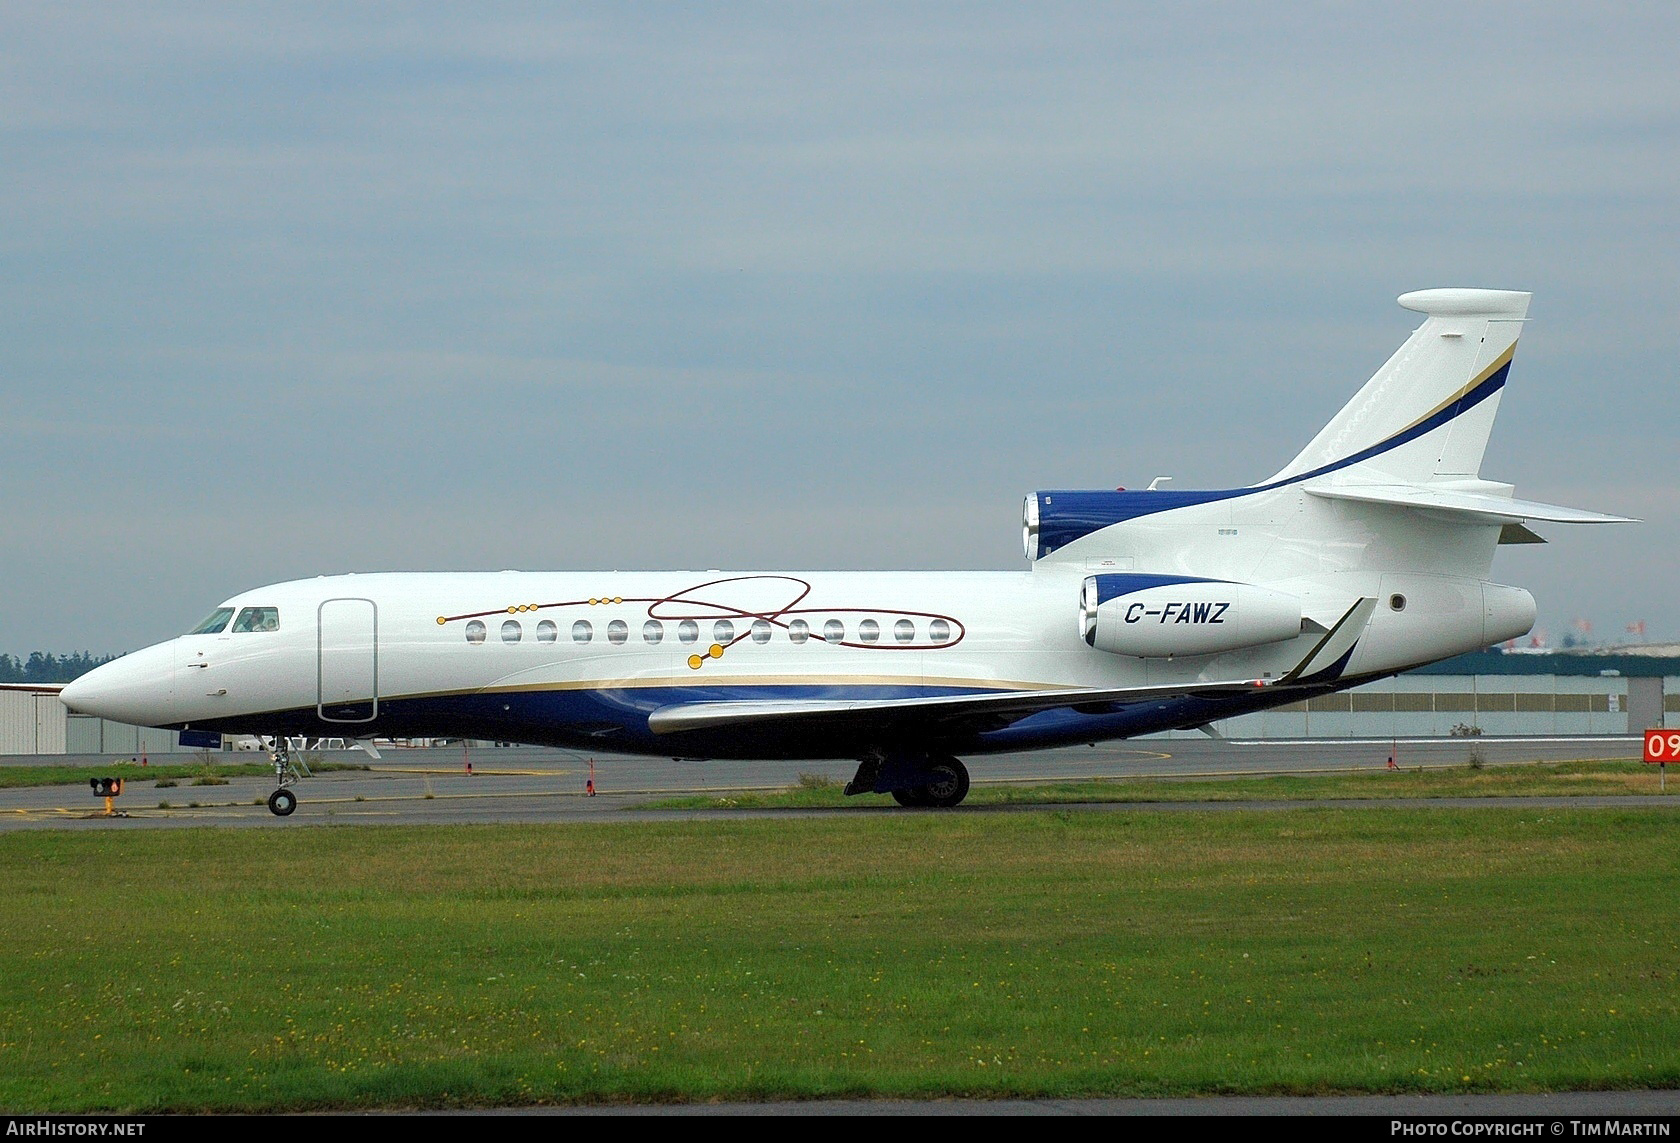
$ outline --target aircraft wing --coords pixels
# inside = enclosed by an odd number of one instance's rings
[[[882,700],[760,700],[703,702],[665,706],[649,715],[649,727],[656,735],[754,725],[810,726],[820,724],[888,732],[896,727],[997,729],[1042,711],[1070,708],[1086,713],[1101,713],[1111,705],[1155,699],[1226,696],[1274,684],[1275,680],[1252,679],[1223,682],[1190,682],[1116,689],[1073,688]]]

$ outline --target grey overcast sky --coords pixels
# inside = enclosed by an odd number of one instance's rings
[[[228,594],[266,582],[349,569],[1020,567],[1020,498],[1033,488],[1135,486],[1169,473],[1179,488],[1247,485],[1276,471],[1401,342],[1417,320],[1392,300],[1404,290],[1453,284],[1527,289],[1537,294],[1483,473],[1535,498],[1644,517],[1642,526],[1543,529],[1551,545],[1502,550],[1495,576],[1533,589],[1554,642],[1581,616],[1602,641],[1645,619],[1649,638],[1680,639],[1676,371],[1680,301],[1680,6],[1445,4],[1066,4],[0,5],[0,522],[0,651],[122,651],[178,633]]]

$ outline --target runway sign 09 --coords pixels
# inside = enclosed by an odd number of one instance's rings
[[[1657,728],[1646,730],[1644,734],[1644,763],[1666,765],[1670,761],[1680,764],[1680,730],[1668,730]]]

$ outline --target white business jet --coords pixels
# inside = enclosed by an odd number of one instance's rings
[[[1061,746],[1191,727],[1349,687],[1527,633],[1537,613],[1529,592],[1488,580],[1497,544],[1542,542],[1525,522],[1606,523],[1619,517],[1514,499],[1512,486],[1480,479],[1479,470],[1531,295],[1507,290],[1435,289],[1402,295],[1399,304],[1427,316],[1405,343],[1291,463],[1260,484],[1230,490],[1040,491],[1025,499],[1024,572],[582,573],[396,573],[339,575],[267,586],[229,598],[189,633],[100,667],[62,690],[72,710],[185,733],[273,735],[277,787],[268,804],[280,816],[297,806],[285,737],[460,737],[705,759],[850,758],[860,763],[846,793],[890,793],[904,806],[955,807],[969,791],[969,773],[957,756]]]

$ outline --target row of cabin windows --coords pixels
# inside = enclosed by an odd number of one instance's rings
[[[800,645],[816,635],[828,643],[840,643],[846,640],[846,626],[840,619],[828,619],[816,633],[804,619],[794,619],[786,626],[786,635],[790,642]],[[736,627],[733,621],[721,618],[711,624],[712,641],[726,646],[736,639]],[[892,624],[892,638],[901,645],[914,642],[917,631],[915,622],[905,617]],[[881,626],[875,619],[865,619],[857,627],[857,639],[867,644],[880,642],[883,633]],[[676,625],[676,638],[682,644],[694,644],[700,639],[700,626],[695,620],[683,620]],[[612,645],[623,645],[629,640],[629,626],[625,621],[616,619],[606,624],[606,638]],[[644,643],[657,646],[665,637],[665,624],[651,619],[642,624],[641,636]],[[754,619],[748,630],[753,643],[768,644],[773,636],[773,625],[765,619]],[[951,639],[950,623],[942,619],[934,619],[927,626],[927,637],[932,643],[943,644]],[[576,644],[588,644],[594,639],[594,628],[590,621],[581,619],[571,624],[571,639]],[[501,624],[500,633],[503,643],[513,644],[522,641],[524,633],[520,620],[508,619]],[[540,643],[555,643],[560,635],[557,626],[552,620],[542,620],[535,627],[535,640]],[[482,621],[472,620],[465,627],[465,639],[473,645],[486,642],[488,629]]]
[[[270,632],[279,630],[278,608],[273,607],[247,607],[240,610],[232,625],[230,633]],[[194,635],[209,634],[220,634],[227,628],[229,619],[234,617],[234,609],[224,607],[217,609],[188,634]]]

